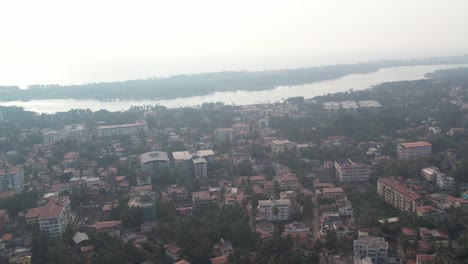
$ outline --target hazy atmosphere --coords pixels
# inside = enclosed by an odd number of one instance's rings
[[[0,85],[20,85],[23,89],[26,85],[55,83],[64,84],[122,80],[165,76],[183,73],[193,73],[228,70],[258,70],[292,68],[311,66],[361,62],[378,59],[411,58],[457,55],[468,53],[468,17],[466,13],[468,2],[463,0],[437,1],[408,1],[404,0],[390,1],[361,0],[353,1],[206,1],[82,1],[74,2],[45,0],[41,1],[1,1],[0,6]]]

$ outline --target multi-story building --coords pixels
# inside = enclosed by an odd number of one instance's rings
[[[382,237],[361,236],[357,239],[353,241],[354,256],[356,257],[363,258],[368,257],[372,259],[372,263],[379,264],[386,264],[387,262],[388,242]]]
[[[290,208],[291,204],[290,200],[286,199],[275,200],[269,199],[271,200],[260,200],[258,206],[259,214],[264,216],[266,220],[271,221],[280,221],[289,220],[290,212]]]
[[[194,155],[195,155],[202,158],[205,158],[207,162],[212,162],[214,159],[214,151],[212,150],[199,150],[194,153]]]
[[[416,212],[416,208],[423,205],[423,201],[422,196],[410,189],[405,186],[399,181],[392,177],[390,178],[382,178],[378,180],[377,189],[379,196],[383,198],[387,203],[389,203],[396,208],[403,211],[410,212]]]
[[[437,177],[440,172],[438,168],[434,166],[429,166],[431,167],[426,167],[421,170],[421,173],[424,178],[428,181],[431,182],[435,181]]]
[[[288,190],[295,191],[299,188],[298,187],[299,180],[296,175],[292,174],[287,174],[289,175],[284,175],[280,177],[279,182],[281,190],[286,191],[290,191]]]
[[[215,142],[217,143],[232,142],[234,141],[235,134],[235,130],[232,128],[217,128],[214,133]]]
[[[149,172],[145,171],[138,171],[136,175],[137,186],[139,186],[152,185],[151,178],[151,176]]]
[[[128,207],[132,210],[136,208],[142,208],[144,215],[144,219],[147,221],[151,221],[155,220],[156,215],[155,202],[155,193],[150,185],[143,186],[133,186],[130,191],[130,198],[128,203]]]
[[[63,130],[66,138],[73,139],[79,141],[83,141],[86,139],[87,133],[87,132],[84,125],[82,124],[71,124],[73,125],[69,125],[65,126]]]
[[[60,131],[54,130],[50,130],[50,131],[43,133],[43,143],[46,144],[53,144],[57,142],[58,141],[65,139],[65,134],[63,130],[58,130]]]
[[[409,159],[413,158],[426,157],[431,155],[432,144],[428,142],[424,142],[423,141],[419,142],[400,143],[397,148],[397,154],[400,159]]]
[[[26,215],[27,223],[32,224],[38,224],[41,231],[48,232],[50,236],[54,237],[59,236],[64,232],[71,218],[70,207],[70,202],[69,197],[63,196],[51,196],[46,206],[43,207],[31,208]]]
[[[292,150],[294,146],[293,142],[291,142],[288,140],[273,140],[271,143],[271,148],[273,153],[276,155],[287,152]]]
[[[446,175],[442,173],[438,173],[436,179],[436,183],[439,190],[444,191],[451,191],[455,189],[456,187],[456,183],[453,177],[446,176]]]
[[[23,167],[18,165],[12,167],[8,166],[2,169],[0,169],[0,191],[4,191],[11,190],[18,192],[22,190],[23,189],[24,177],[24,172],[22,168]]]
[[[140,155],[140,160],[141,170],[147,172],[148,172],[153,176],[159,175],[162,171],[170,169],[171,162],[170,161],[168,154],[165,152],[157,151],[153,151],[155,152],[150,152],[144,153]]]
[[[369,165],[360,163],[353,162],[349,157],[348,159],[339,161],[335,161],[335,172],[336,176],[341,183],[362,183],[367,182],[370,176],[371,169]]]
[[[148,132],[148,127],[146,121],[138,121],[136,122],[137,123],[106,126],[98,126],[97,129],[97,136],[100,138],[108,137],[123,136],[137,136],[141,134],[144,134]]]
[[[192,159],[192,155],[187,151],[177,151],[179,152],[174,152],[172,153],[173,157],[173,164],[175,171],[189,175],[192,175],[193,167]]]
[[[207,176],[207,162],[205,158],[195,158],[191,161],[193,162],[193,166],[194,174],[195,178],[206,178]]]

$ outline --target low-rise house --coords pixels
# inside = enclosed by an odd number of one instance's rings
[[[215,257],[210,259],[210,263],[213,264],[227,264],[228,262],[228,256],[218,256],[220,257]]]
[[[322,190],[322,194],[323,198],[332,199],[333,199],[339,196],[343,196],[344,194],[344,192],[342,188],[341,187],[337,187],[335,188],[325,188]]]
[[[171,244],[166,244],[164,247],[165,251],[167,256],[174,261],[176,261],[180,258],[183,251],[183,249],[174,244],[170,243]]]
[[[9,222],[9,212],[6,210],[0,210],[0,231],[1,231],[6,227]]]
[[[118,237],[120,237],[122,228],[122,221],[118,220],[116,221],[96,222],[94,226],[95,231],[98,232],[105,233],[111,236]]]
[[[406,227],[402,227],[401,230],[403,237],[408,241],[412,243],[416,242],[418,240],[418,236],[416,231],[415,229],[411,229]]]
[[[416,214],[419,216],[430,220],[433,221],[443,220],[446,216],[445,211],[442,210],[429,205],[425,206],[420,206],[416,208]]]
[[[213,254],[217,257],[222,256],[226,256],[232,253],[233,251],[233,249],[231,241],[225,241],[225,240],[221,238],[219,242],[213,245]]]
[[[210,193],[210,191],[200,191],[198,192],[192,192],[192,197],[193,207],[195,210],[199,208],[213,205],[217,205],[218,201],[219,201],[218,196]]]

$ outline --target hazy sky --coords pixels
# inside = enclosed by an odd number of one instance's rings
[[[73,83],[134,79],[183,73],[228,70],[260,70],[356,62],[377,59],[456,55],[468,53],[468,0],[335,0],[308,1],[244,0],[227,1],[221,0],[196,0],[134,1],[102,0],[59,1],[46,0],[36,1],[6,0],[0,2],[0,84]]]

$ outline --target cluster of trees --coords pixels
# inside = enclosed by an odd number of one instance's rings
[[[32,236],[32,263],[43,264],[41,263],[59,264],[64,263],[77,264],[94,263],[98,264],[117,263],[141,263],[151,258],[152,253],[136,247],[130,243],[126,244],[121,240],[109,236],[103,233],[95,233],[89,234],[89,240],[85,243],[94,246],[94,250],[88,254],[79,254],[77,249],[74,245],[72,240],[73,232],[70,228],[62,237],[56,238],[50,238],[47,234],[34,229]]]

